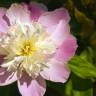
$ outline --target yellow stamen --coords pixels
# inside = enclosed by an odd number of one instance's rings
[[[37,49],[34,43],[35,42],[33,42],[30,40],[26,40],[24,43],[24,40],[21,44],[20,43],[21,47],[18,51],[17,49],[17,55],[26,56],[31,56],[35,51],[36,53]]]

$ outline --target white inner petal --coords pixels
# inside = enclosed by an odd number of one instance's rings
[[[2,40],[1,39],[2,43],[0,43],[0,48],[1,46],[2,51],[0,51],[1,54],[5,54],[6,55],[4,64],[2,64],[2,67],[7,67],[9,71],[18,71],[22,73],[22,71],[26,71],[32,78],[36,78],[43,69],[48,67],[47,63],[50,58],[52,54],[54,54],[56,50],[56,46],[54,42],[50,39],[49,40],[49,36],[45,28],[41,26],[41,25],[37,23],[33,23],[29,25],[24,25],[19,22],[18,22],[14,25],[10,26],[7,37],[6,35]]]

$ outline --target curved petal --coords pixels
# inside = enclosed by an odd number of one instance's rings
[[[40,73],[42,77],[46,79],[46,80],[50,80],[56,82],[62,82],[62,83],[66,82],[67,78],[68,79],[70,72],[69,67],[68,69],[67,65],[62,62],[58,61],[54,59],[53,59],[49,62],[47,63],[49,63],[48,66],[49,64],[48,68],[45,69]]]
[[[70,36],[70,28],[68,23],[63,20],[59,21],[59,22],[55,28],[52,34],[52,31],[50,37],[54,42],[55,40],[55,42],[58,46],[61,45],[68,36],[69,34]],[[50,30],[51,32],[51,29]]]
[[[6,71],[8,70],[4,68],[0,68],[0,86],[3,86],[8,85],[16,81],[17,79],[16,73]]]
[[[31,11],[31,17],[33,21],[37,21],[41,14],[42,14],[47,11],[47,7],[44,5],[39,3],[33,2],[31,2],[29,6],[29,10]]]
[[[6,15],[9,19],[11,24],[13,24],[19,21],[20,22],[24,24],[28,24],[31,20],[30,15],[30,11],[28,10],[28,6],[27,5],[23,3],[24,4],[17,4],[15,3],[11,5],[11,6],[7,11]],[[18,12],[18,10],[19,10],[19,11]]]
[[[8,26],[7,22],[4,20],[4,16],[6,12],[6,8],[0,8],[0,32],[6,32],[7,32]],[[0,34],[1,34],[2,33],[0,33]]]
[[[43,96],[45,92],[46,88],[44,87],[46,87],[45,80],[41,77],[39,77],[35,80],[30,79],[33,81],[29,81],[31,80],[27,78],[29,77],[25,78],[25,81],[23,78],[24,82],[22,83],[20,82],[23,82],[19,80],[18,82],[18,86],[20,93],[21,91],[22,96]],[[31,82],[30,83],[30,84],[27,83]]]
[[[67,62],[70,61],[68,60],[72,58],[75,53],[75,52],[77,48],[77,43],[75,37],[71,36],[73,35],[68,35],[64,41],[61,45],[57,50],[56,53],[52,59],[47,63],[48,67],[49,68],[44,69],[41,73],[41,74],[45,79],[57,82],[64,82],[68,79],[70,71],[68,67]]]
[[[77,45],[76,38],[74,36],[70,35],[68,35],[62,44],[58,49],[56,52],[55,57],[56,59],[65,63],[69,61],[74,55],[78,46]]]
[[[61,8],[57,9],[51,12],[46,12],[40,16],[39,20],[37,21],[39,22],[44,26],[50,29],[51,26],[58,24],[60,20],[63,20],[67,22],[68,23],[70,19],[70,17],[66,9],[64,8]]]

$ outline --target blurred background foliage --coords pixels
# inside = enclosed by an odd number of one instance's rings
[[[69,62],[69,66],[71,70],[71,74],[69,80],[64,84],[47,81],[47,90],[45,96],[96,96],[96,0],[0,0],[0,7],[7,7],[7,8],[13,3],[18,2],[16,3],[24,2],[28,3],[32,1],[40,2],[45,4],[48,8],[50,11],[60,7],[64,7],[67,8],[71,17],[70,25],[72,34],[77,38],[78,44],[78,48],[76,54]],[[14,83],[14,84],[3,87],[0,87],[0,96],[20,96],[19,92],[18,91],[16,83]]]

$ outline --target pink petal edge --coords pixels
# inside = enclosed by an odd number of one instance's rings
[[[62,63],[64,62],[57,61],[53,59],[51,60],[49,60],[51,61],[47,63],[49,63],[49,67],[45,69],[40,73],[42,77],[46,79],[46,80],[50,80],[51,81],[65,83],[66,82],[70,74],[70,70],[67,65],[67,64]]]
[[[67,22],[67,24],[70,20],[70,17],[67,10],[64,8],[60,8],[58,9],[57,9],[51,12],[46,12],[40,16],[40,19],[39,17],[38,22],[42,24],[44,26],[50,29],[51,26],[58,24],[60,20],[63,20]]]
[[[37,21],[40,16],[47,11],[48,11],[47,7],[41,3],[32,2],[29,4],[29,8],[31,12],[31,17],[33,21]]]
[[[0,7],[0,36],[2,32],[2,34],[7,32],[8,26],[7,22],[5,21],[3,17],[5,14],[7,9],[2,7]]]
[[[26,79],[24,83],[23,81],[23,84],[20,84],[20,82],[18,79],[18,86],[19,90],[22,95],[23,96],[43,96],[46,90],[46,84],[44,79],[40,76],[35,80],[30,81],[32,82],[28,81],[31,83],[28,85],[27,84]]]

